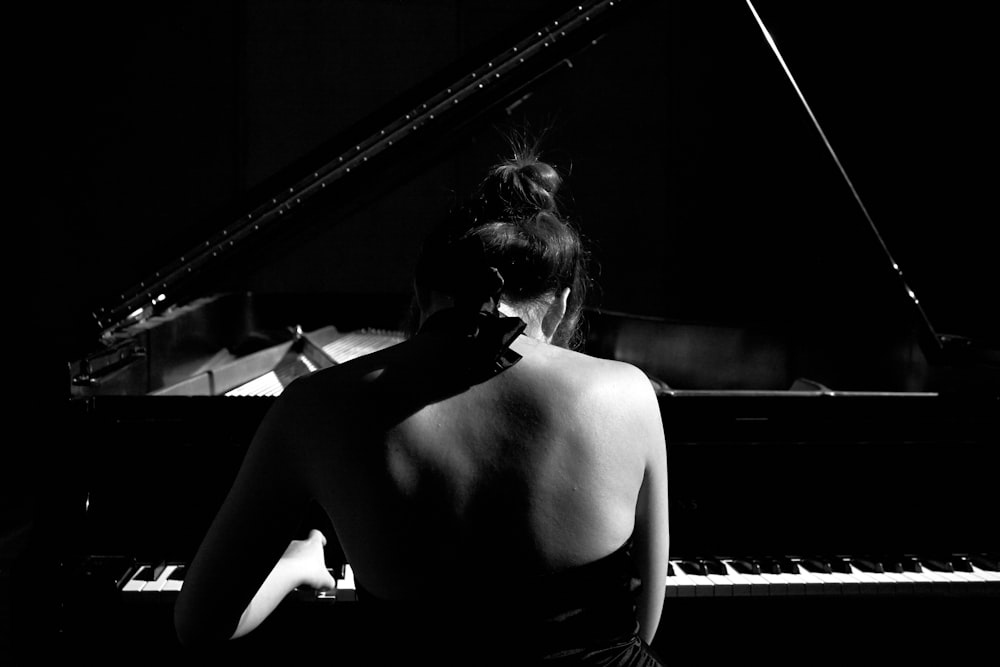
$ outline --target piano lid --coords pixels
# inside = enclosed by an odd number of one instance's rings
[[[469,186],[503,149],[502,126],[546,127],[545,156],[567,171],[571,213],[594,244],[598,271],[594,323],[619,313],[645,321],[683,325],[675,350],[691,342],[691,331],[720,346],[693,348],[685,363],[725,367],[731,351],[808,350],[810,378],[840,389],[924,389],[926,378],[897,370],[901,355],[920,355],[909,342],[914,326],[886,258],[747,7],[625,1],[629,9],[592,47],[555,61],[555,73],[491,109],[498,113],[461,139],[420,145],[404,175],[391,163],[374,174],[379,190],[344,193],[314,216],[322,223],[303,241],[274,240],[242,263],[233,263],[201,287],[211,291],[405,293],[417,245],[453,193]],[[76,17],[74,28],[94,22],[84,49],[73,31],[49,42],[76,57],[53,51],[54,89],[75,103],[64,123],[53,124],[52,199],[43,203],[58,234],[44,239],[54,258],[41,303],[53,304],[52,293],[90,306],[163,266],[168,249],[191,248],[238,220],[217,210],[309,175],[295,161],[337,136],[369,136],[358,130],[386,127],[380,111],[415,83],[432,79],[485,44],[509,46],[554,19],[528,2],[484,3],[477,9],[438,3],[344,3],[305,10],[250,3],[237,10],[189,8],[155,20],[134,8],[135,31],[110,33],[99,13]],[[858,3],[781,3],[755,2],[877,225],[938,332],[970,337],[988,347],[997,341],[996,323],[984,314],[997,276],[981,238],[982,176],[965,157],[968,146],[983,146],[989,109],[981,79],[984,22],[970,15],[897,14]],[[750,338],[767,344],[740,348]]]
[[[420,165],[454,139],[450,134],[490,108],[517,102],[517,96],[530,95],[540,80],[554,70],[571,66],[567,58],[594,44],[628,3],[624,0],[585,0],[523,32],[517,40],[500,48],[474,55],[478,60],[466,59],[419,88],[427,93],[411,91],[394,101],[391,110],[379,110],[363,124],[370,127],[373,119],[385,117],[389,120],[367,130],[353,127],[350,137],[338,139],[337,154],[311,155],[294,165],[299,176],[293,179],[282,176],[282,184],[272,178],[272,190],[251,210],[236,217],[230,224],[192,247],[169,264],[164,265],[93,313],[96,326],[106,335],[177,303],[176,294],[190,294],[189,282],[207,272],[216,270],[234,253],[272,241],[276,232],[287,238],[301,225],[302,209],[316,206],[315,200],[355,198],[361,185],[357,179],[384,180],[391,165],[398,168],[403,160],[417,154]]]

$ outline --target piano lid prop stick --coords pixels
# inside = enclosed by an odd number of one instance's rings
[[[900,282],[921,325],[921,344],[929,358],[939,359],[943,349],[943,342],[935,331],[914,292],[907,283],[900,267],[893,257],[854,185],[828,139],[778,48],[774,39],[762,20],[751,0],[745,0],[763,35],[795,91],[854,198],[889,262],[890,266]]]

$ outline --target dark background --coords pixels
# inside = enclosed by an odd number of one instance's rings
[[[822,331],[829,344],[860,348],[883,331],[912,327],[905,294],[880,242],[884,241],[938,332],[997,341],[993,290],[998,280],[989,233],[995,222],[987,182],[993,172],[995,103],[987,97],[994,54],[983,8],[971,5],[926,11],[905,3],[759,1],[754,3],[875,225],[874,231],[745,3],[632,2],[606,38],[534,88],[530,97],[509,113],[497,113],[442,154],[411,157],[407,171],[361,201],[334,207],[306,237],[206,285],[205,290],[380,295],[406,293],[419,242],[454,193],[467,189],[504,150],[503,131],[514,126],[545,133],[543,155],[567,174],[567,209],[592,243],[599,287],[590,297],[593,308],[676,321],[759,327],[789,333]],[[38,189],[29,206],[30,269],[21,278],[32,300],[30,316],[53,368],[84,353],[92,344],[88,313],[231,222],[281,173],[349,132],[450,66],[512,43],[570,4],[560,2],[419,0],[254,2],[69,5],[49,14],[33,9],[22,22],[25,88],[17,103],[29,117],[11,130],[29,149],[22,173]]]

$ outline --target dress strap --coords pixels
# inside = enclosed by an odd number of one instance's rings
[[[479,311],[472,311],[462,308],[450,308],[439,311],[430,316],[419,329],[417,334],[436,334],[454,338],[460,366],[476,374],[494,375],[513,366],[522,356],[509,348],[512,343],[524,330],[527,325],[518,317],[505,316],[485,304]]]

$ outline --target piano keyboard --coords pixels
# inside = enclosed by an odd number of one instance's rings
[[[138,565],[130,570],[119,584],[119,588],[126,599],[148,601],[172,599],[181,590],[186,570],[186,564],[161,562],[157,564],[146,563]],[[336,569],[328,569],[336,581],[336,589],[332,591],[318,591],[306,588],[294,590],[291,594],[297,600],[355,601],[356,593],[353,570],[348,564]]]
[[[708,597],[877,596],[1000,596],[1000,557],[992,554],[955,554],[937,558],[906,556],[874,559],[849,557],[715,558],[671,559],[664,593],[667,598]],[[161,563],[138,565],[126,576],[120,586],[121,592],[132,599],[165,599],[181,590],[186,565]],[[347,564],[331,571],[337,584],[335,591],[320,592],[309,589],[297,589],[291,594],[298,600],[356,601],[356,589],[352,567]]]
[[[982,554],[958,554],[937,558],[909,556],[880,558],[831,557],[797,557],[754,559],[724,558],[671,560],[666,589],[666,597],[845,596],[862,595],[897,596],[913,595],[996,596],[1000,593],[1000,569],[997,556]]]

